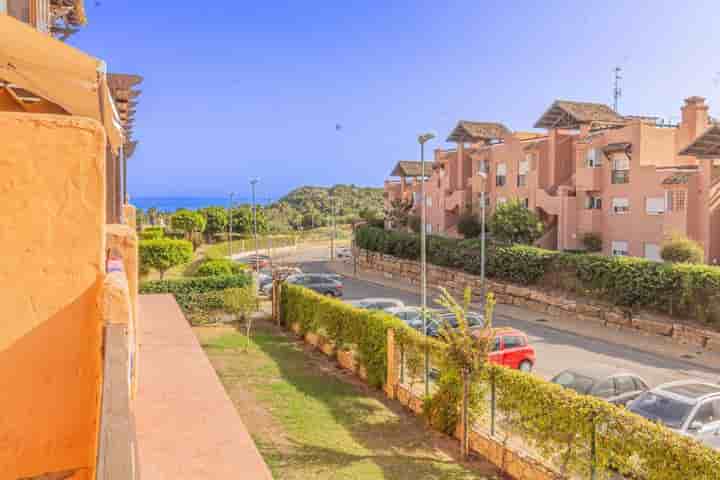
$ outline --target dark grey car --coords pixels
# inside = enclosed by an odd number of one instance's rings
[[[576,367],[565,370],[554,377],[551,381],[564,387],[574,390],[579,393],[594,396],[605,400],[611,403],[624,406],[648,390],[647,382],[637,375],[609,366],[595,365],[594,366]]]
[[[287,278],[287,283],[303,286],[323,295],[338,297],[342,297],[343,293],[343,284],[339,281],[322,274],[302,274],[298,275],[293,275]]]

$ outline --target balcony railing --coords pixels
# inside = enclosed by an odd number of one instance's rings
[[[630,175],[629,170],[613,170],[611,174],[611,184],[625,184],[629,183]]]

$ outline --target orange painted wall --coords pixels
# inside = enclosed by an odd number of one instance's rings
[[[0,303],[4,307],[0,329],[0,470],[3,479],[33,476],[47,472],[80,469],[74,478],[94,478],[101,377],[101,310],[100,297],[103,274],[105,199],[104,161],[105,137],[101,126],[96,121],[78,117],[0,113],[0,243],[3,247],[3,259],[0,263]]]

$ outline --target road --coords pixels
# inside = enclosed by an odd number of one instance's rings
[[[603,340],[587,337],[559,329],[544,323],[516,318],[503,314],[500,305],[494,321],[496,326],[510,326],[526,332],[537,353],[537,363],[534,370],[536,374],[549,379],[561,371],[574,365],[584,365],[597,364],[611,365],[640,375],[652,386],[669,381],[693,378],[701,378],[715,382],[720,381],[720,365],[702,367],[679,358],[671,358]],[[400,299],[409,305],[418,305],[420,301],[419,295],[403,290],[385,286],[349,277],[344,279],[344,300],[350,300],[371,297],[388,297]],[[306,272],[329,272],[325,262],[328,256],[325,249],[314,249],[300,252],[292,259]],[[533,318],[539,318],[540,314],[533,314]]]

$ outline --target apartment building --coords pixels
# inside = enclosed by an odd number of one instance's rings
[[[718,127],[711,122],[705,100],[700,97],[689,97],[681,108],[681,122],[677,125],[666,124],[653,117],[621,116],[606,105],[584,102],[554,101],[534,125],[543,132],[514,132],[500,123],[460,121],[446,140],[456,144],[457,148],[436,150],[432,174],[427,183],[427,232],[458,236],[457,221],[463,212],[478,213],[483,191],[489,215],[501,203],[515,198],[537,213],[547,228],[537,245],[555,249],[584,249],[583,237],[592,232],[603,239],[603,253],[610,255],[629,255],[658,260],[663,239],[674,233],[683,234],[703,245],[707,261],[712,264],[720,260],[720,223],[717,210],[720,169],[716,164],[720,153],[716,147]]]

